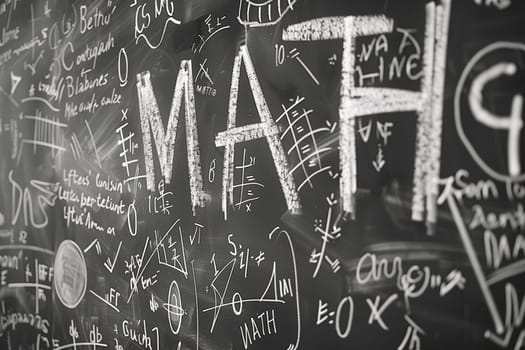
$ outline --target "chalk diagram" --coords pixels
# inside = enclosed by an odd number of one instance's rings
[[[270,26],[275,24],[280,21],[285,14],[290,10],[292,10],[296,0],[240,0],[238,19],[241,24],[255,27]]]
[[[54,278],[54,284],[57,295],[61,303],[65,306],[71,309],[77,307],[84,297],[87,285],[87,272],[86,263],[82,252],[78,245],[73,240],[64,240],[59,246],[56,253],[54,268],[55,277]]]

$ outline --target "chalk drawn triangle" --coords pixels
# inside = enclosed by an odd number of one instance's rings
[[[466,227],[457,204],[451,193],[447,198],[447,202],[460,236],[462,242],[474,272],[476,278],[492,318],[497,334],[502,334],[504,331],[504,325],[496,305],[494,297],[489,287],[489,284],[483,271]]]

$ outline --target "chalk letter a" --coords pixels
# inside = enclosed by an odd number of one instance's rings
[[[229,102],[227,131],[218,133],[215,142],[217,147],[225,147],[222,189],[222,208],[226,220],[228,203],[233,204],[234,149],[235,144],[265,137],[270,149],[275,166],[285,198],[288,209],[294,214],[300,213],[301,206],[294,180],[290,171],[283,147],[279,139],[279,130],[272,117],[261,88],[247,48],[244,44],[239,50],[234,62]],[[244,63],[249,83],[261,122],[240,127],[236,127],[236,118],[240,72],[242,61]]]

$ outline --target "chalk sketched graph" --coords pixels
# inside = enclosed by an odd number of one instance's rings
[[[292,10],[297,0],[240,0],[238,19],[241,24],[254,27],[269,26],[273,25],[279,22],[288,11]]]
[[[146,177],[145,173],[141,176],[140,172],[139,161],[136,157],[136,153],[140,145],[135,140],[135,132],[128,130],[130,129],[127,115],[128,109],[121,109],[121,124],[115,131],[119,137],[115,147],[120,147],[121,149],[119,156],[122,160],[121,166],[125,169],[127,178],[123,181],[129,186],[129,182],[133,181],[133,192],[137,193],[137,187],[141,184],[137,181]],[[104,157],[105,158],[113,151],[113,147]]]
[[[324,133],[330,133],[334,132],[335,126],[330,124],[317,128],[313,128],[310,119],[313,110],[307,110],[298,106],[304,101],[305,97],[296,97],[288,107],[282,105],[283,112],[277,119],[277,123],[282,122],[286,123],[286,128],[282,133],[280,137],[281,141],[287,139],[291,141],[291,145],[286,152],[289,157],[293,154],[298,158],[297,162],[290,171],[288,176],[293,176],[298,171],[302,171],[303,179],[298,188],[299,192],[306,184],[313,188],[312,179],[317,175],[330,170],[331,166],[323,166],[321,160],[323,154],[331,151],[331,147],[320,147],[318,140],[318,136]]]
[[[320,253],[315,248],[312,252],[310,258],[310,263],[314,263],[316,266],[313,275],[314,279],[318,274],[321,266],[324,260],[329,264],[334,273],[340,269],[340,261],[337,259],[331,259],[327,254],[327,244],[334,241],[341,236],[341,229],[335,222],[334,210],[338,202],[333,193],[329,196],[326,199],[328,206],[327,214],[325,219],[316,219],[314,223],[314,231],[322,234],[322,243]]]
[[[65,151],[63,139],[64,130],[67,126],[66,124],[59,122],[57,117],[48,118],[44,116],[43,118],[41,114],[38,110],[35,116],[30,116],[26,115],[23,119],[30,120],[34,120],[35,123],[33,139],[24,139],[23,143],[33,144],[34,151],[36,151],[36,146],[41,146],[50,148],[59,151]]]
[[[36,152],[37,146],[44,147],[51,149],[51,150],[55,156],[57,152],[62,152],[66,151],[64,144],[64,135],[67,125],[59,121],[58,117],[50,117],[43,115],[38,109],[34,115],[25,115],[21,118],[34,122],[33,136],[28,138],[24,137],[22,140],[19,148],[18,161],[20,161],[20,159],[24,145],[33,145],[33,152]]]
[[[256,188],[264,188],[264,184],[257,181],[255,176],[252,171],[256,161],[255,156],[247,155],[246,148],[243,151],[242,163],[239,165],[235,165],[235,169],[240,175],[240,183],[234,184],[232,186],[232,190],[238,193],[238,200],[233,204],[240,210],[244,205],[247,212],[250,212],[252,203],[260,198],[255,191]]]

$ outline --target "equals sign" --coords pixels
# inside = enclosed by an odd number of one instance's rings
[[[315,167],[318,165],[316,160],[313,159],[309,161],[308,164],[308,165],[310,168]]]
[[[306,144],[300,147],[300,148],[303,154],[307,154],[309,153],[311,149],[309,144]]]
[[[291,50],[290,49],[289,55],[290,55],[289,57],[293,59],[294,58],[298,57],[300,54],[300,52],[295,48]]]

